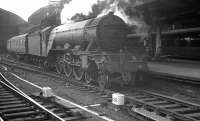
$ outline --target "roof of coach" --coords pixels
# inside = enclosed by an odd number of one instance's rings
[[[10,40],[16,40],[24,38],[27,36],[27,32],[26,34],[22,34],[22,35],[15,36],[9,39]]]

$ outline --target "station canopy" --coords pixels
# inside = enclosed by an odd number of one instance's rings
[[[142,4],[135,7],[137,9],[140,11],[142,11],[147,20],[152,20],[148,22],[154,22],[163,21],[168,22],[173,21],[179,19],[184,19],[188,17],[188,18],[193,17],[199,17],[200,13],[200,0],[148,0]]]

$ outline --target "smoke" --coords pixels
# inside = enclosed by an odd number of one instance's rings
[[[122,8],[119,3],[121,2],[117,1],[113,3],[109,5],[107,5],[109,6],[105,8],[97,17],[100,17],[105,15],[109,13],[109,12],[113,12],[114,14],[114,15],[118,16],[124,20],[126,24],[127,23],[129,26],[134,25],[139,26],[139,22],[135,16],[131,15],[130,16],[126,14],[128,13],[125,12],[126,9],[127,11],[129,7]]]
[[[65,4],[64,8],[61,14],[61,19],[62,23],[70,22],[74,21],[78,21],[92,18],[99,17],[107,14],[112,11],[113,13],[123,19],[125,22],[129,27],[130,28],[134,28],[132,33],[134,33],[144,36],[142,37],[146,37],[148,34],[149,27],[145,22],[143,18],[143,16],[139,11],[135,9],[135,6],[139,5],[145,2],[147,0],[72,0],[69,4]]]
[[[123,19],[125,22],[129,27],[134,26],[135,26],[135,33],[139,34],[145,37],[146,35],[147,37],[149,27],[145,22],[143,18],[143,16],[140,12],[135,9],[135,6],[142,4],[145,1],[143,0],[108,0],[105,7],[102,11],[98,16],[99,17],[107,14],[112,11],[113,13]]]
[[[61,22],[64,23],[68,23],[74,21],[71,18],[78,13],[84,15],[88,15],[92,10],[92,5],[96,4],[98,0],[71,0],[71,2],[67,4],[65,4],[63,9],[61,13]]]

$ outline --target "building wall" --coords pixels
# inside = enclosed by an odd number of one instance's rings
[[[8,39],[18,34],[18,28],[15,26],[6,26],[2,27],[1,25],[0,30],[0,53],[2,53],[6,52],[6,44],[7,46],[6,42]]]

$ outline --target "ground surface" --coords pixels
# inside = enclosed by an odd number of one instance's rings
[[[148,62],[148,66],[150,71],[162,73],[164,74],[175,75],[188,77],[195,78],[199,79],[200,82],[200,64],[198,63],[194,64],[196,63],[183,63],[167,62]]]
[[[122,110],[116,112],[111,105],[105,99],[101,98],[97,95],[86,91],[80,91],[78,87],[71,85],[68,84],[67,81],[63,81],[56,78],[54,78],[43,75],[36,73],[25,71],[18,69],[13,72],[19,75],[23,78],[32,82],[42,87],[43,87],[47,86],[52,88],[56,94],[60,96],[84,106],[103,103],[104,104],[109,104],[109,105],[94,107],[91,109],[101,114],[105,114],[110,118],[117,121],[138,121],[129,115],[128,115],[126,111]],[[124,93],[127,93],[127,89],[130,92],[136,88],[138,88],[142,90],[146,90],[162,94],[179,99],[199,104],[200,100],[200,94],[198,93],[200,89],[198,85],[190,85],[185,83],[173,81],[157,79],[153,79],[147,78],[146,79],[143,83],[136,84],[138,85],[134,87],[131,86],[131,87],[124,89],[119,88],[121,87],[115,86],[114,90],[119,90]],[[13,82],[19,87],[24,90],[28,90],[32,93],[37,93],[40,91],[39,90],[29,85],[17,80]],[[96,118],[91,118],[87,120],[92,120],[96,121],[100,120]]]
[[[157,92],[173,97],[191,102],[200,104],[200,85],[196,84],[192,84],[180,82],[175,80],[153,79],[147,78],[145,83],[144,83],[139,87],[142,87],[142,89],[150,90],[156,92]],[[160,73],[163,75],[171,76],[182,77],[188,79],[192,79],[199,80],[200,82],[200,64],[198,63],[177,62],[149,62],[148,64],[150,71],[154,72],[158,74]]]
[[[200,104],[200,85],[198,85],[186,83],[181,82],[173,80],[168,80],[155,78],[149,78],[144,82],[139,84],[137,87],[142,90],[145,90],[153,92],[160,94],[161,94],[178,99],[185,101],[191,102],[193,103]]]
[[[33,83],[42,87],[51,87],[53,90],[55,94],[69,100],[79,104],[80,105],[84,106],[96,104],[105,104],[104,106],[100,106],[89,108],[101,114],[105,114],[105,116],[117,121],[138,121],[131,116],[125,111],[124,110],[116,111],[115,111],[113,106],[106,100],[102,98],[101,99],[98,95],[88,92],[79,90],[78,87],[71,85],[67,85],[69,84],[65,82],[57,79],[45,76],[40,74],[32,73],[18,69],[14,71],[14,72],[21,77]],[[14,82],[13,79],[12,80],[12,82],[18,87],[23,90],[27,92],[34,93],[38,93],[41,91],[31,86],[23,82],[16,78]],[[101,119],[94,117],[87,119],[87,121],[102,121]],[[14,78],[15,77],[11,77],[9,78]],[[87,114],[86,114],[87,116],[89,115]]]

